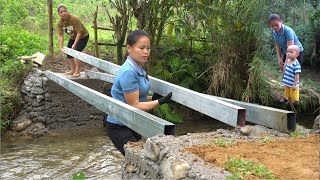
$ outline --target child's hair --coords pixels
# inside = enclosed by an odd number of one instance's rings
[[[282,21],[280,16],[277,14],[271,14],[268,18],[268,23],[269,25],[272,20],[277,20],[281,22]]]
[[[65,5],[60,4],[57,8],[58,13],[60,12],[58,11],[62,8],[63,8],[67,9]]]
[[[295,45],[290,45],[289,44],[288,49],[289,47],[293,49],[299,54],[300,53],[300,49],[299,46]]]
[[[130,32],[130,33],[127,38],[126,43],[127,45],[132,46],[141,38],[139,37],[145,36],[149,38],[150,39],[149,35],[147,34],[149,33],[147,33],[142,30],[137,30]]]

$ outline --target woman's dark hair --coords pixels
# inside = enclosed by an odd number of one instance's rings
[[[57,8],[59,14],[59,10],[62,8],[63,8],[67,9],[65,5],[59,5]]]
[[[126,43],[127,45],[132,46],[141,38],[139,37],[145,36],[149,38],[150,39],[149,35],[147,34],[149,33],[147,33],[142,30],[137,30],[130,32],[127,38]]]
[[[282,21],[280,16],[277,14],[271,14],[268,18],[268,23],[269,25],[272,20],[277,20],[281,22]]]
[[[132,46],[143,36],[145,36],[149,38],[150,40],[149,34],[142,30],[136,30],[131,32],[130,32],[128,36],[127,37],[126,41],[126,45]],[[126,53],[124,57],[123,56],[123,60],[124,62],[129,54],[128,51],[126,51]]]

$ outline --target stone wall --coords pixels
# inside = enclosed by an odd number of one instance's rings
[[[218,130],[217,132],[197,134],[189,134],[182,136],[176,137],[169,135],[170,136],[161,135],[155,136],[147,139],[145,143],[140,142],[136,143],[128,143],[125,147],[126,155],[122,167],[122,179],[170,179],[174,180],[183,179],[201,179],[205,180],[226,179],[226,177],[231,175],[231,173],[221,168],[215,167],[205,162],[197,156],[185,151],[184,148],[187,147],[205,142],[208,138],[224,136],[232,134],[238,137],[240,136],[240,132],[234,133],[224,130]]]
[[[104,125],[105,113],[99,110],[54,82],[50,80],[45,76],[44,72],[38,69],[34,69],[25,79],[21,87],[21,92],[23,96],[23,102],[24,106],[20,116],[13,121],[11,127],[11,131],[25,133],[34,136],[39,136],[49,131],[66,129],[71,130],[86,127],[100,127]],[[76,78],[74,81],[95,90],[103,93],[104,89],[110,89],[112,85],[106,85],[103,81],[85,78]]]

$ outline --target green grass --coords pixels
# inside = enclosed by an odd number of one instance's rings
[[[306,136],[303,132],[302,127],[301,126],[297,124],[296,129],[292,132],[290,133],[290,137],[295,138],[302,138]]]
[[[233,140],[231,140],[219,138],[214,140],[213,141],[213,142],[216,146],[223,147],[231,146],[236,144],[237,143]]]
[[[261,141],[261,142],[265,143],[269,143],[272,142],[272,138],[269,136],[264,137]]]
[[[85,180],[85,175],[81,170],[80,172],[72,174],[72,180]]]
[[[272,172],[267,169],[264,164],[260,164],[256,162],[240,159],[231,158],[225,162],[225,169],[231,172],[234,175],[226,177],[229,179],[246,179],[247,176],[251,175],[256,176],[263,179],[275,179],[275,177],[272,173]]]
[[[0,87],[1,85],[0,92],[0,104],[1,108],[0,113],[0,131],[3,132],[10,125],[11,119],[15,117],[17,115],[20,103],[22,99],[18,88],[15,88],[14,84],[8,80],[0,79]]]

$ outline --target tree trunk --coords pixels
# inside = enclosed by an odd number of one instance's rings
[[[94,33],[95,49],[95,56],[98,57],[99,57],[98,41],[98,37],[97,30],[98,26],[97,25],[97,18],[98,10],[98,6],[96,6],[96,10],[94,14],[94,22],[93,20],[94,28]]]
[[[48,10],[48,24],[49,40],[49,55],[52,55],[54,50],[53,47],[54,47],[53,44],[53,27],[52,12],[52,0],[47,0]]]

